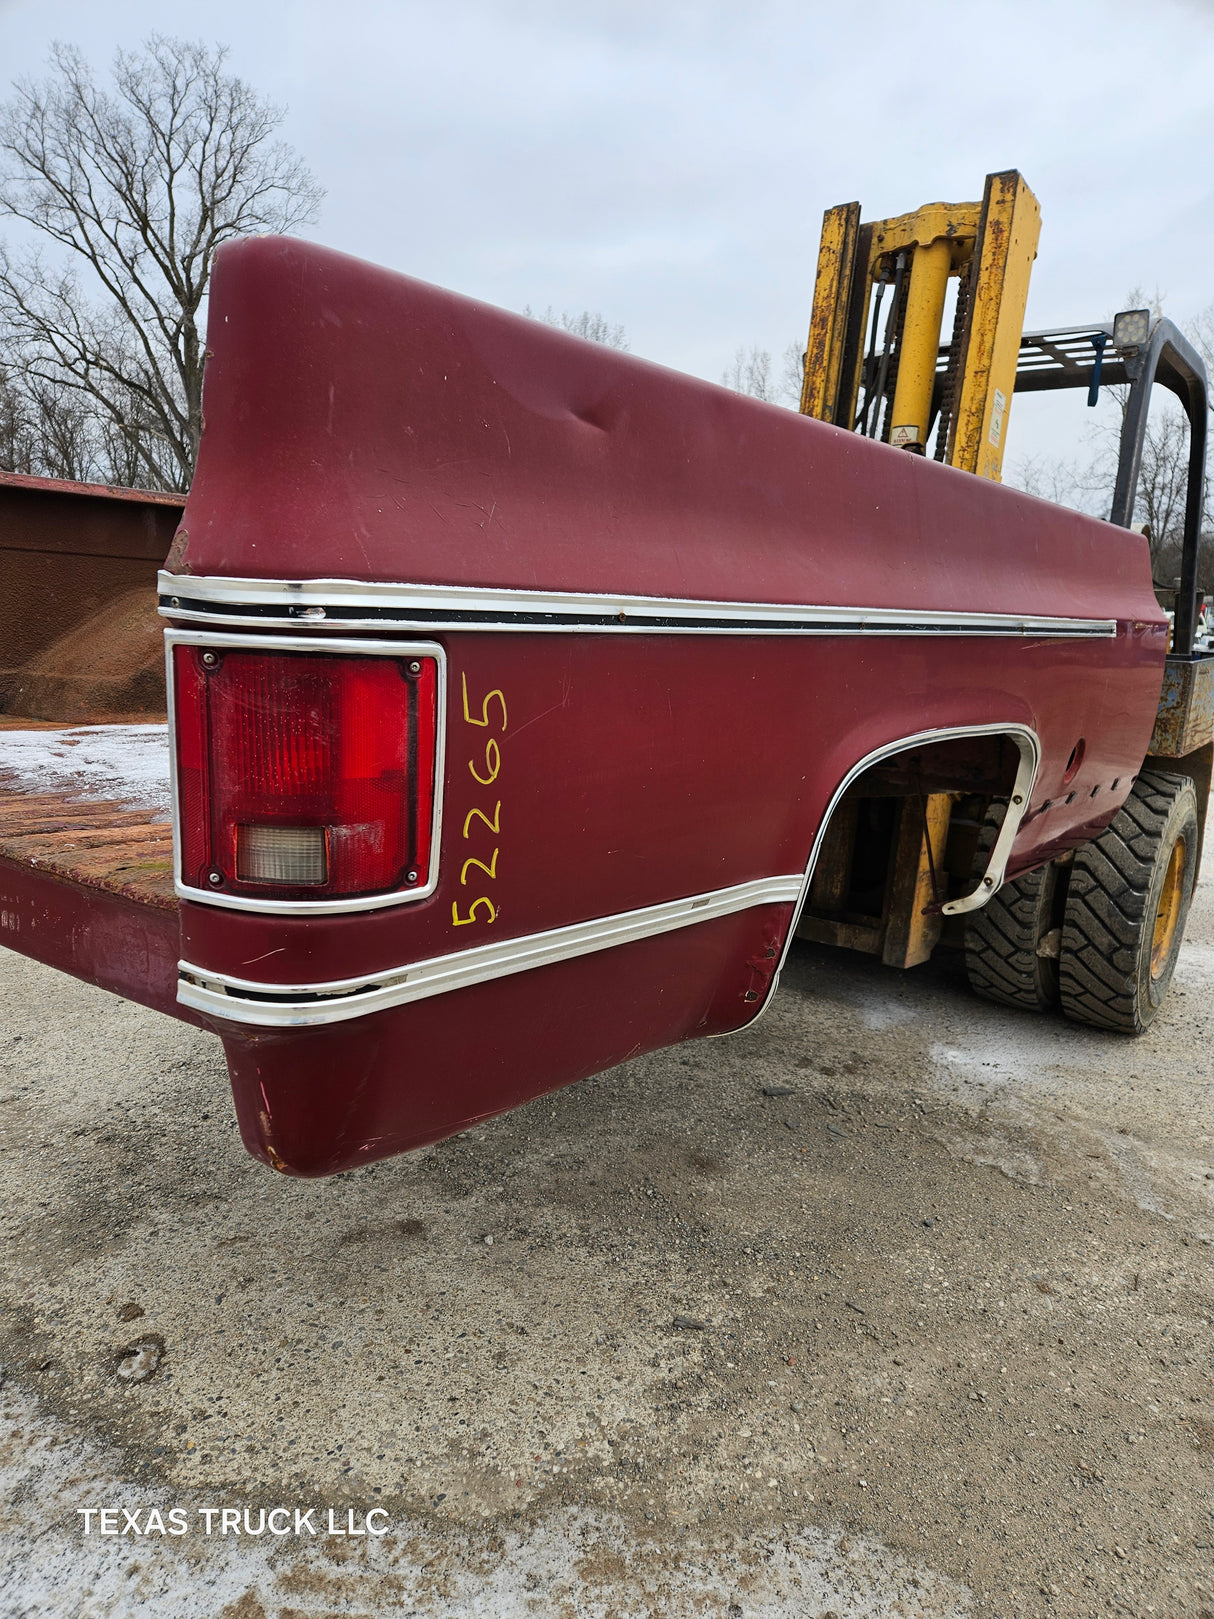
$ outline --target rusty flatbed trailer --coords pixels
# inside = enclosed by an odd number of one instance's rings
[[[172,875],[172,831],[168,805],[161,628],[155,612],[155,583],[185,502],[182,496],[58,482],[0,472],[0,601],[4,602],[0,669],[0,941],[16,949],[29,948],[42,960],[157,1009],[198,1021],[176,1002],[178,910]],[[165,760],[163,804],[157,809],[122,797],[123,738],[149,726],[159,729]],[[66,760],[103,725],[113,747],[113,768],[74,777]],[[59,791],[46,790],[48,757],[58,752],[64,762]],[[4,737],[38,740],[39,748],[4,749]]]

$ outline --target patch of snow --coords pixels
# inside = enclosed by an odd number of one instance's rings
[[[9,1382],[0,1387],[0,1491],[9,1507],[0,1577],[0,1613],[31,1619],[140,1619],[152,1612],[166,1619],[213,1619],[222,1612],[296,1611],[301,1589],[323,1603],[325,1614],[432,1619],[529,1619],[536,1613],[577,1613],[585,1619],[662,1614],[665,1619],[695,1619],[743,1601],[748,1619],[793,1619],[806,1614],[833,1613],[839,1619],[963,1619],[972,1612],[971,1592],[959,1583],[894,1551],[874,1537],[809,1527],[762,1534],[747,1543],[702,1531],[673,1537],[632,1531],[619,1517],[591,1506],[558,1508],[505,1532],[398,1519],[393,1513],[384,1538],[338,1543],[324,1538],[325,1510],[314,1511],[321,1538],[230,1537],[206,1534],[199,1508],[246,1505],[225,1487],[204,1496],[125,1478],[121,1454],[39,1411],[35,1400]],[[113,1522],[125,1528],[124,1507],[144,1526],[153,1507],[167,1526],[173,1507],[186,1512],[186,1535],[100,1535],[96,1515],[86,1536],[81,1508],[117,1508]],[[274,1499],[290,1510],[315,1506],[285,1490]]]
[[[871,993],[857,1002],[856,1009],[865,1028],[874,1031],[882,1031],[916,1021],[921,1017],[920,1009],[894,997]]]
[[[1182,947],[1177,963],[1173,980],[1175,984],[1182,986],[1190,979],[1207,980],[1214,975],[1214,946],[1186,941]]]
[[[48,730],[0,730],[0,777],[15,781],[27,793],[65,793],[86,802],[117,801],[126,806],[170,815],[169,758],[167,724],[119,725],[115,724]]]

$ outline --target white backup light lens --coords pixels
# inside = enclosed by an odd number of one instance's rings
[[[312,827],[248,826],[237,826],[237,876],[240,881],[295,886],[325,884],[329,878],[325,829]]]

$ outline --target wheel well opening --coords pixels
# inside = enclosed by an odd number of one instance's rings
[[[942,906],[973,888],[980,830],[992,799],[1011,796],[1022,758],[1019,742],[1009,734],[979,734],[917,744],[874,762],[852,781],[834,805],[820,843],[807,898],[797,931],[799,937],[879,955],[888,965],[910,967],[927,959],[938,944],[961,945],[964,919],[943,916]]]

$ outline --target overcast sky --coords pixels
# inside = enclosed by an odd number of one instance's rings
[[[315,239],[504,306],[597,311],[625,328],[634,352],[717,381],[739,344],[781,351],[805,338],[822,210],[857,197],[867,217],[887,217],[928,201],[979,198],[987,171],[1020,167],[1042,203],[1043,229],[1027,319],[1038,326],[1106,316],[1140,285],[1179,319],[1214,301],[1214,0],[1013,0],[928,0],[827,5],[815,0],[682,3],[666,0],[207,0],[0,0],[0,78],[41,73],[52,40],[73,41],[102,69],[118,45],[135,46],[152,30],[228,43],[233,69],[289,108],[284,131],[328,189]]]

